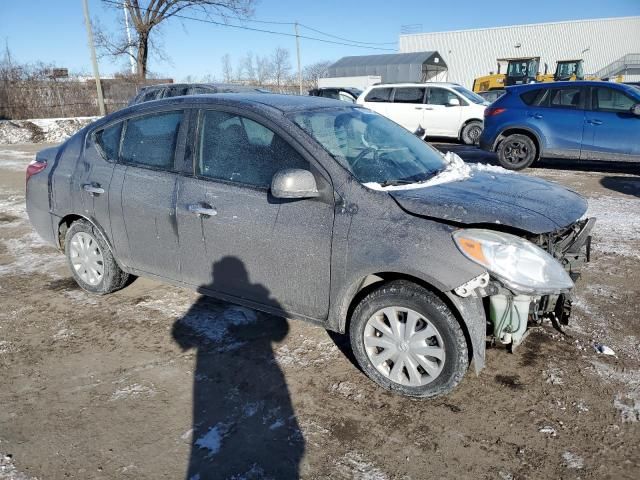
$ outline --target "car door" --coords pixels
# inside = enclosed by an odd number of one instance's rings
[[[461,105],[450,105],[449,101],[453,99],[460,101],[459,97],[454,92],[442,87],[429,87],[428,89],[426,102],[424,106],[423,121],[423,127],[426,131],[426,136],[437,136],[458,137],[461,124]]]
[[[544,145],[544,154],[555,157],[566,158],[579,158],[582,143],[585,113],[584,109],[585,89],[579,86],[573,86],[561,88],[552,87],[540,92],[540,96],[537,102],[538,106],[532,107],[527,113],[529,120],[542,134]]]
[[[413,133],[421,127],[423,121],[424,103],[426,88],[422,87],[395,87],[391,103],[387,104],[387,111],[386,116]]]
[[[74,200],[76,211],[81,211],[103,230],[107,235],[111,229],[109,210],[110,197],[117,193],[117,188],[111,184],[114,170],[118,156],[122,126],[121,121],[98,129],[88,136],[84,152],[76,166],[73,176],[72,184],[74,188]]]
[[[128,266],[133,269],[171,279],[180,280],[180,270],[178,248],[178,235],[175,211],[177,180],[175,169],[176,158],[181,156],[187,127],[184,121],[184,111],[180,109],[156,112],[130,118],[125,122],[120,158],[123,168],[120,198],[120,209],[112,211],[113,229],[125,234],[114,238]]]
[[[633,114],[631,108],[640,101],[633,98],[621,90],[607,86],[599,86],[591,89],[591,108],[585,113],[584,136],[581,158],[589,159],[614,160],[640,160],[640,117]]]
[[[331,243],[334,210],[333,191],[326,175],[299,149],[292,146],[285,133],[273,125],[266,127],[261,118],[232,109],[222,110],[202,110],[198,116],[198,128],[195,132],[193,172],[179,179],[177,213],[183,281],[231,298],[238,298],[309,318],[322,319],[327,316],[329,301]],[[301,168],[313,172],[321,192],[320,198],[284,200],[273,198],[268,191],[274,172],[286,168]]]

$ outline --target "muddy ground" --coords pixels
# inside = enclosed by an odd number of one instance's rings
[[[63,255],[41,242],[30,227],[24,209],[24,166],[43,145],[0,145],[0,479],[214,478],[397,479],[446,478],[499,479],[542,478],[640,478],[640,180],[638,168],[606,164],[544,163],[528,173],[564,184],[589,197],[591,214],[598,216],[592,260],[578,285],[574,316],[564,335],[547,326],[534,331],[514,355],[496,347],[487,351],[487,367],[478,377],[471,372],[450,396],[417,402],[378,389],[351,362],[343,339],[312,325],[273,317],[202,298],[192,292],[142,278],[111,296],[97,297],[80,290],[70,278]],[[441,144],[471,161],[492,162],[492,158],[469,147]],[[593,349],[594,341],[613,348],[617,356],[602,356]]]

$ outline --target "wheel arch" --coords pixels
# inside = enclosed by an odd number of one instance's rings
[[[483,125],[483,119],[479,118],[472,117],[464,121],[459,130],[458,137],[459,140],[463,139],[462,138],[462,133],[464,129],[469,123],[474,122],[479,122]]]
[[[409,274],[394,272],[376,272],[364,276],[360,278],[350,286],[342,301],[340,308],[339,327],[338,332],[348,332],[352,314],[356,307],[365,296],[375,289],[384,284],[397,280],[405,280],[423,288],[436,295],[450,310],[457,320],[464,334],[467,343],[469,355],[469,361],[474,360],[476,372],[484,366],[484,348],[480,347],[480,343],[484,347],[485,335],[479,338],[477,325],[472,324],[469,317],[469,309],[465,306],[464,302],[454,301],[453,296],[441,290],[427,280]],[[485,321],[483,313],[482,323],[483,327]]]
[[[517,134],[524,135],[528,137],[533,141],[536,148],[536,160],[542,156],[542,148],[543,144],[538,134],[532,130],[524,127],[509,127],[500,132],[500,133],[496,138],[492,150],[496,152],[501,142],[505,140],[508,136]]]
[[[73,223],[83,220],[91,224],[95,230],[99,233],[113,253],[114,249],[112,243],[101,226],[97,222],[86,216],[75,214],[68,214],[59,221],[57,231],[57,246],[59,249],[64,251],[64,244],[67,232]]]

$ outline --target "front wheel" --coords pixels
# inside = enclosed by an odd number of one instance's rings
[[[514,134],[509,136],[500,143],[497,150],[497,156],[500,164],[505,168],[511,170],[521,170],[530,166],[537,159],[537,149],[535,144],[532,139],[525,135],[519,134]]]
[[[105,294],[113,292],[126,286],[131,276],[122,270],[118,265],[107,243],[91,223],[80,220],[73,223],[65,234],[65,252],[71,272],[77,284],[83,289],[92,293]]]
[[[482,122],[478,121],[472,121],[465,125],[461,132],[461,139],[465,145],[473,145],[477,144],[482,133],[483,127]]]
[[[406,396],[419,397],[432,397],[448,393],[456,387],[463,377],[468,367],[468,349],[465,337],[458,321],[444,302],[431,292],[407,281],[392,281],[369,293],[357,306],[352,316],[349,332],[354,355],[364,372],[375,382],[384,388]]]

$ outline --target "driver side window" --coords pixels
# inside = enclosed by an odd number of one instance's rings
[[[209,110],[203,112],[201,116],[198,142],[199,148],[196,167],[196,174],[203,177],[268,189],[273,176],[278,170],[291,168],[310,169],[308,162],[282,138],[266,127],[246,117],[226,112]]]

